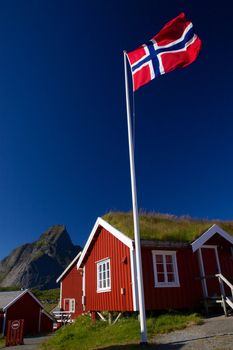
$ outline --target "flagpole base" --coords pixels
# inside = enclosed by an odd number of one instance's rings
[[[144,347],[148,347],[149,346],[148,342],[140,342],[140,346]]]

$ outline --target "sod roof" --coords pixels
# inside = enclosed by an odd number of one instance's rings
[[[187,216],[179,217],[173,215],[156,213],[147,213],[141,212],[139,214],[140,234],[141,240],[149,240],[179,242],[192,242],[214,224],[216,224],[233,236],[233,221],[210,220],[204,219],[195,219]],[[133,219],[132,212],[109,212],[103,216],[103,219],[111,225],[132,239],[134,239],[133,226]]]

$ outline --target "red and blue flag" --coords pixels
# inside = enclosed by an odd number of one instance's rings
[[[127,53],[128,58],[131,68],[133,80],[133,85],[134,91],[146,84],[158,76],[169,72],[177,68],[182,68],[192,63],[197,57],[201,48],[201,40],[194,32],[192,23],[186,19],[185,14],[181,12],[181,14],[166,24],[152,39],[135,50]]]

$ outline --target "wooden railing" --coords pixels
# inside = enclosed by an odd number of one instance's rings
[[[231,294],[233,298],[233,285],[221,274],[216,274],[215,276],[218,278],[219,282],[219,283],[223,283],[224,282],[231,290]]]
[[[53,313],[54,317],[58,323],[67,324],[72,322],[71,315],[72,314],[68,311],[54,311]]]
[[[231,292],[231,298],[233,298],[233,286],[223,275],[219,273],[219,274],[214,275],[218,278],[220,286],[221,293],[222,303],[222,304],[224,311],[224,312],[227,317],[226,302],[233,310],[233,303],[231,299],[227,296],[225,295],[224,284],[224,283],[230,288]]]

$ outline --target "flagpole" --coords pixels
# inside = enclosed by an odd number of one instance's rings
[[[135,249],[136,263],[137,278],[138,286],[138,291],[139,313],[140,320],[141,340],[141,344],[147,344],[147,335],[146,322],[145,307],[144,290],[143,281],[142,266],[141,251],[140,236],[139,221],[137,201],[136,182],[135,169],[133,140],[132,133],[131,112],[130,108],[129,91],[128,85],[127,64],[127,58],[125,50],[124,53],[124,61],[125,83],[126,103],[127,113],[128,135],[129,148],[130,168],[131,181],[132,199],[134,230]]]

